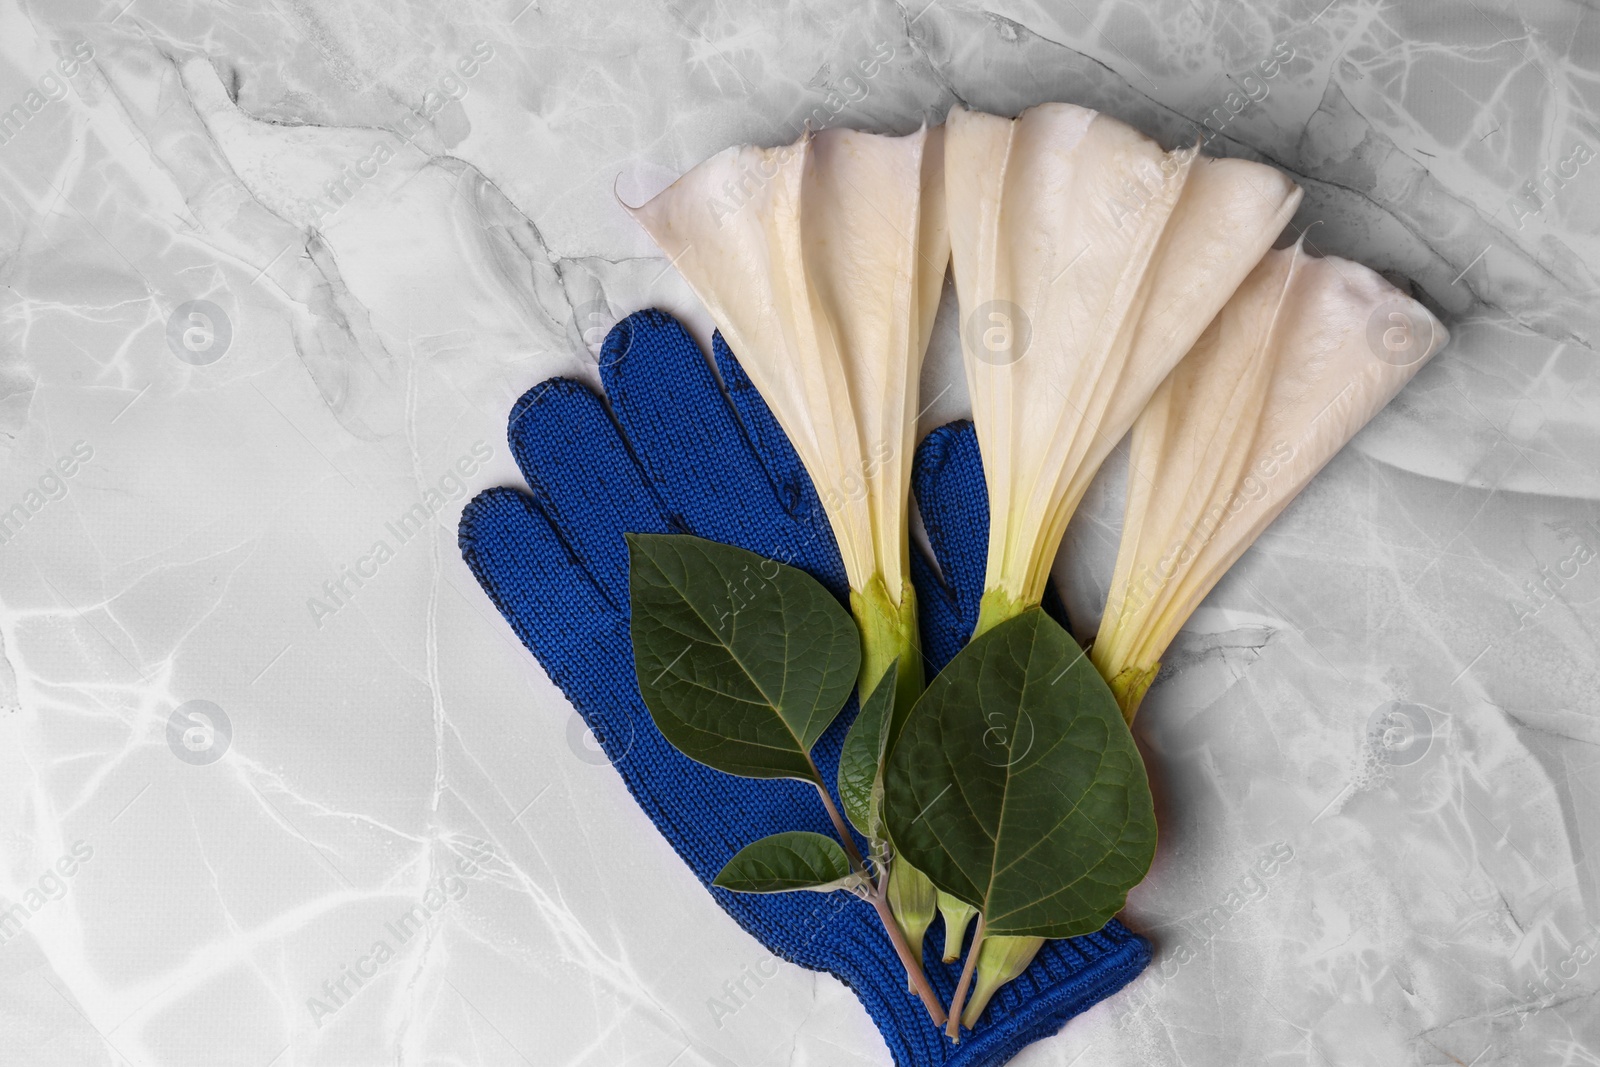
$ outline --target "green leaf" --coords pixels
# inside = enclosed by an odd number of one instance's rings
[[[1114,698],[1079,647],[1061,627],[1035,607],[987,631],[967,645],[935,680],[914,709],[887,762],[885,814],[896,848],[942,890],[981,909],[989,935],[1063,938],[1097,931],[1124,906],[1127,893],[1147,873],[1157,840],[1153,804],[1143,763]]]
[[[639,689],[656,725],[671,744],[689,757],[721,771],[748,777],[817,779],[809,751],[841,710],[855,682],[861,655],[858,633],[847,612],[829,592],[804,572],[737,548],[686,535],[629,534],[633,646]]]
[[[885,727],[895,700],[898,659],[887,669],[862,705],[844,740],[840,755],[838,778],[838,791],[845,813],[854,827],[870,841],[881,841],[885,836],[881,821],[882,786],[881,770],[887,737]]]
[[[839,843],[824,835],[812,832],[793,831],[772,835],[756,841],[740,850],[723,868],[714,879],[714,884],[725,889],[751,893],[771,893],[798,890],[828,891],[852,887],[861,877],[851,870],[850,863]]]

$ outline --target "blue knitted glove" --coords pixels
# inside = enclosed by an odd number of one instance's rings
[[[787,830],[833,831],[812,785],[795,781],[742,779],[713,770],[680,755],[656,730],[638,692],[629,630],[627,532],[684,532],[735,545],[803,568],[845,601],[847,585],[839,552],[808,476],[786,438],[719,335],[712,346],[724,393],[692,338],[669,315],[654,310],[635,313],[613,328],[601,350],[601,374],[610,407],[580,383],[557,378],[525,393],[511,412],[509,441],[532,495],[501,487],[479,494],[462,515],[458,540],[465,560],[508,622],[581,714],[641,807],[727,913],[776,955],[805,967],[832,973],[854,990],[882,1034],[897,1067],[994,1067],[1130,981],[1150,960],[1149,944],[1113,920],[1100,933],[1047,944],[1027,972],[998,992],[976,1028],[953,1046],[929,1020],[871,906],[847,893],[738,894],[710,886],[712,879],[734,852],[759,837]],[[974,435],[967,424],[951,424],[931,434],[918,451],[913,483],[939,569],[912,552],[929,671],[946,663],[973,630],[984,571],[989,509]],[[826,782],[835,782],[840,744],[856,709],[853,699],[813,751]],[[942,934],[931,929],[925,942],[927,977],[948,1004],[959,970],[938,960]]]

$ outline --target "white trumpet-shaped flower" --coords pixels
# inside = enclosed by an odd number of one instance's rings
[[[915,649],[915,610],[909,575],[908,498],[919,378],[950,253],[944,206],[942,128],[926,129],[900,138],[832,128],[779,148],[733,147],[698,165],[632,214],[670,258],[702,302],[789,438],[813,480],[841,551],[863,635],[863,696],[896,658]]]
[[[1131,720],[1171,640],[1218,580],[1325,463],[1365,425],[1448,339],[1444,327],[1424,308],[1365,267],[1336,257],[1310,258],[1297,246],[1268,253],[1153,397],[1134,425],[1125,522],[1108,600],[1091,656]]]
[[[1095,473],[1155,390],[1280,233],[1298,205],[1301,191],[1276,169],[1246,161],[1202,158],[1193,148],[1168,152],[1124,123],[1074,105],[1045,103],[1012,120],[956,108],[946,120],[945,169],[953,267],[961,311],[964,361],[990,501],[990,535],[980,632],[1040,600],[1060,539]]]

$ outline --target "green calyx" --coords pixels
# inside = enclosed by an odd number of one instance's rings
[[[1109,685],[1126,719],[1130,724],[1144,696],[1159,673],[1160,663],[1158,662],[1147,667],[1137,666],[1126,667],[1109,680]]]
[[[873,699],[889,673],[893,670],[894,697],[878,748],[881,753],[892,747],[924,688],[924,670],[919,646],[915,594],[908,582],[897,599],[891,596],[881,576],[874,576],[862,590],[850,590],[850,606],[861,636],[861,661],[858,695],[863,710],[878,702]],[[916,959],[922,959],[923,940],[937,910],[938,892],[924,874],[899,857],[890,861],[887,892],[889,906]],[[887,840],[873,839],[873,851],[886,850]]]
[[[903,719],[923,690],[923,670],[919,645],[915,593],[908,582],[896,598],[891,596],[881,576],[874,576],[863,590],[850,589],[850,609],[860,631],[861,659],[859,678],[859,696],[864,702],[898,659],[900,666],[896,683],[898,687],[895,704],[896,719]]]
[[[1012,594],[1002,587],[990,587],[984,592],[980,601],[979,617],[972,637],[976,638],[995,626],[1020,614],[1029,607],[1037,606],[1037,601],[1029,602]]]
[[[949,964],[959,959],[969,926],[978,913],[976,908],[941,890],[938,894],[938,907],[945,924],[945,936],[942,961]]]
[[[924,936],[936,912],[938,894],[931,881],[908,862],[897,858],[890,868],[888,884],[888,898],[891,909],[916,959],[922,958]]]
[[[994,935],[986,938],[980,946],[973,989],[961,1018],[961,1025],[969,1029],[973,1028],[994,994],[1003,986],[1023,973],[1032,962],[1045,940],[1039,937]]]

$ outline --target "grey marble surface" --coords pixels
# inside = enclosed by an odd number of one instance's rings
[[[1099,107],[1161,138],[1282,166],[1307,190],[1292,232],[1411,283],[1447,322],[1454,340],[1266,533],[1192,619],[1136,722],[1161,804],[1162,849],[1125,916],[1157,944],[1157,963],[1131,987],[1017,1058],[1024,1065],[1535,1065],[1600,1063],[1600,670],[1600,379],[1595,366],[1600,209],[1600,16],[1571,0],[968,3],[961,0],[749,6],[702,2],[190,3],[168,0],[2,0],[0,11],[0,337],[0,692],[0,892],[15,918],[0,937],[0,1064],[325,1064],[884,1065],[886,1051],[850,993],[832,979],[773,962],[716,908],[638,811],[571,711],[481,594],[454,550],[454,521],[472,492],[518,480],[502,436],[506,410],[523,389],[556,372],[594,378],[597,342],[621,314],[657,304],[710,331],[687,289],[622,210],[729,143],[790,141],[805,121],[904,132],[958,102],[1005,114],[1047,99]],[[1125,462],[1118,453],[1072,526],[1058,571],[1086,628],[1110,577]],[[930,426],[964,411],[948,306],[923,381]],[[312,1002],[357,964],[374,974],[331,1013]],[[728,981],[759,973],[732,1014],[712,1010]],[[421,903],[426,929],[402,941],[388,925]],[[431,518],[420,531],[395,526],[418,503]]]

